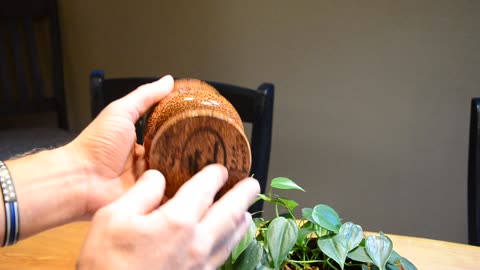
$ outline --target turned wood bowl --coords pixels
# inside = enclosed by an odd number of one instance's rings
[[[181,186],[206,165],[217,163],[222,164],[227,168],[229,175],[227,182],[217,194],[217,199],[242,179],[249,175],[251,164],[251,149],[240,116],[230,102],[225,99],[215,88],[203,81],[195,79],[176,79],[174,83],[174,88],[170,94],[153,107],[148,116],[145,125],[144,145],[146,158],[149,168],[158,170],[165,175],[166,183],[165,195],[171,198]]]

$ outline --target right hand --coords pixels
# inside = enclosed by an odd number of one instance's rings
[[[247,210],[260,191],[258,182],[251,178],[244,179],[214,203],[214,196],[227,180],[228,174],[226,169],[219,165],[210,165],[203,169],[181,187],[173,198],[160,206],[165,188],[165,179],[158,171],[150,170],[144,173],[133,188],[117,200],[98,211],[94,216],[90,230],[78,261],[78,269],[196,269],[215,269],[223,264],[236,244],[241,240],[251,222],[251,217]]]

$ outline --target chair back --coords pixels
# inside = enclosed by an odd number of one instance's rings
[[[469,137],[468,171],[468,226],[469,244],[473,245],[480,246],[480,143],[480,131],[479,133],[480,125],[480,98],[473,98],[471,102]]]
[[[48,112],[57,112],[58,127],[68,130],[65,100],[61,43],[56,0],[13,0],[11,1],[1,1],[0,6],[0,117],[5,118],[15,116]]]
[[[205,81],[216,89],[233,105],[238,112],[244,123],[250,123],[251,127],[250,142],[252,157],[251,175],[260,182],[261,192],[265,192],[268,174],[272,133],[273,108],[274,100],[274,85],[270,83],[265,83],[261,85],[256,89],[251,89],[223,83],[211,81]],[[92,71],[90,78],[92,113],[93,118],[109,103],[125,95],[143,84],[152,82],[159,79],[152,77],[118,78],[105,79],[103,71]],[[143,143],[143,131],[144,119],[140,119],[136,126],[138,143]],[[250,207],[250,212],[260,216],[263,208],[263,201],[260,200]]]

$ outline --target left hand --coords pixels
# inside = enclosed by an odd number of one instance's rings
[[[135,124],[140,117],[152,106],[168,95],[173,88],[173,78],[168,75],[155,82],[141,86],[124,97],[109,104],[87,128],[71,143],[65,147],[75,155],[84,168],[86,175],[84,194],[85,212],[86,217],[91,217],[96,210],[121,196],[126,190],[130,188],[146,169],[146,162],[144,158],[144,147],[136,143]]]

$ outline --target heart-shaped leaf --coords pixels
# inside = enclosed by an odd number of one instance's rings
[[[250,242],[250,243],[243,253],[239,256],[237,260],[234,264],[234,269],[237,270],[248,270],[255,269],[260,263],[261,259],[263,255],[263,249],[261,245],[258,241],[254,240]]]
[[[367,253],[365,247],[359,246],[358,247],[354,249],[346,255],[351,259],[360,262],[369,263],[373,264],[373,262]]]
[[[393,250],[391,255],[388,260],[386,267],[387,270],[417,270],[417,269],[411,262],[404,258],[400,256],[397,252]]]
[[[311,208],[303,208],[302,211],[302,217],[308,220],[313,223],[316,223],[313,218],[313,209]]]
[[[392,253],[393,244],[391,240],[385,235],[382,234],[378,236],[376,235],[371,235],[366,238],[366,246],[365,246],[367,253],[372,260],[374,265],[378,266],[380,270],[385,270],[385,266],[389,258]]]
[[[256,217],[258,218],[253,218],[253,221],[256,227],[259,228],[263,227],[267,222],[267,220],[266,222],[263,218],[259,217]]]
[[[400,265],[403,270],[417,270],[416,266],[407,259],[403,257],[402,257],[400,262],[402,263]]]
[[[256,234],[256,228],[255,223],[251,222],[250,226],[246,233],[242,239],[232,251],[231,256],[232,254],[232,260],[234,264],[235,262],[240,255],[250,244],[254,239]]]
[[[274,269],[278,270],[282,266],[290,251],[296,242],[298,234],[298,228],[296,222],[293,220],[282,217],[277,217],[271,221],[268,227],[267,236],[267,242],[268,250],[271,256],[273,264]]]
[[[363,238],[363,232],[362,227],[351,222],[346,222],[340,227],[339,232],[336,237],[342,239],[340,240],[345,241],[345,242],[347,253],[354,249],[355,248],[359,245]]]
[[[299,205],[296,201],[284,198],[279,197],[278,200],[280,202],[287,208],[291,211],[293,212],[295,208]]]
[[[328,256],[337,262],[343,270],[344,265],[348,252],[354,249],[359,245],[363,238],[363,231],[361,227],[351,222],[347,222],[341,226],[337,235],[329,237],[323,237],[318,240],[317,243],[320,249]]]
[[[391,264],[387,262],[385,269],[388,270],[403,270],[403,269],[396,265],[392,264]]]
[[[379,268],[374,265],[361,265],[361,270],[379,270],[377,269]]]
[[[231,253],[230,256],[228,258],[217,270],[234,270],[233,265],[231,258]]]
[[[299,186],[292,180],[288,178],[284,177],[277,177],[273,179],[272,180],[270,186],[274,188],[286,190],[300,190],[305,192],[305,190]]]
[[[365,270],[379,270],[377,266],[373,265],[363,265],[361,266],[362,268],[360,269]]]
[[[321,251],[326,255],[331,258],[335,261],[340,265],[341,269],[344,269],[344,265],[346,257],[347,252],[346,249],[345,242],[341,241],[338,241],[338,238],[332,236],[330,237],[324,237],[317,240],[317,244]]]
[[[341,220],[339,216],[334,209],[327,205],[321,204],[317,205],[313,208],[312,216],[313,222],[326,229],[330,231],[337,232],[338,234],[339,229],[342,224],[341,225]]]
[[[393,264],[394,264],[400,261],[402,257],[394,250],[392,250],[392,253],[387,262]]]
[[[272,269],[268,267],[263,265],[264,264],[262,264],[258,265],[255,269],[254,267],[254,270],[270,270]]]
[[[299,245],[302,245],[303,242],[307,237],[308,236],[316,231],[312,226],[307,226],[309,227],[304,227],[300,228],[300,229],[298,233],[297,241],[295,242]]]

